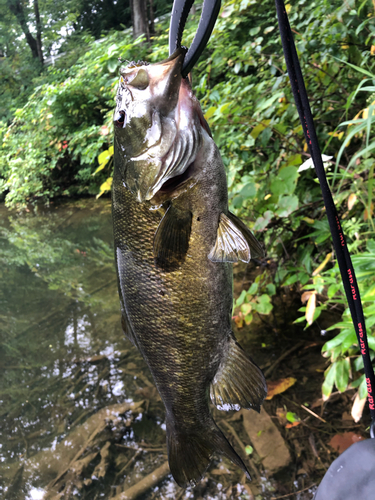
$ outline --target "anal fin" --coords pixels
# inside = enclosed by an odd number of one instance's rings
[[[180,265],[184,262],[189,245],[189,241],[190,237],[192,216],[191,212],[178,209],[172,203],[168,208],[157,229],[154,239],[154,258],[157,266],[166,271],[172,271],[178,269]]]
[[[259,243],[244,223],[233,214],[229,212],[227,216],[221,212],[215,245],[207,257],[214,262],[235,262],[242,261],[248,263],[252,257],[263,256],[263,249]]]
[[[267,393],[267,385],[263,374],[259,367],[248,357],[236,341],[230,336],[227,354],[222,361],[216,374],[211,384],[210,393],[212,402],[216,405],[219,410],[238,410],[241,408],[260,410],[260,406]]]

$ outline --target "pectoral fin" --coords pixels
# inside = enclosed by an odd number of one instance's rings
[[[154,241],[154,256],[156,265],[166,271],[172,271],[178,269],[184,261],[188,250],[191,228],[192,215],[190,211],[184,211],[177,208],[171,204],[163,217],[155,234]]]
[[[219,410],[238,410],[241,408],[260,410],[260,406],[267,393],[267,387],[265,379],[262,372],[256,364],[247,356],[243,350],[232,337],[230,337],[227,354],[223,359],[213,380],[211,386],[210,394],[212,402],[216,405]]]
[[[207,257],[214,262],[239,262],[237,261],[249,262],[251,257],[262,256],[264,251],[259,243],[244,223],[233,214],[229,212],[227,216],[221,212],[215,245]]]
[[[240,219],[232,213],[228,211],[228,217],[231,221],[241,232],[248,244],[250,249],[251,258],[264,257],[264,252],[263,248],[247,226],[243,223],[241,219]]]

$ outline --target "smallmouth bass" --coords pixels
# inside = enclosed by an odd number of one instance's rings
[[[262,255],[262,248],[246,226],[228,210],[227,180],[222,161],[198,102],[187,79],[181,79],[181,68],[186,49],[180,48],[166,60],[157,64],[131,63],[121,70],[114,121],[115,127],[113,193],[113,218],[116,262],[122,313],[122,324],[125,334],[140,350],[150,369],[166,410],[166,422],[168,457],[172,474],[178,485],[194,484],[201,479],[215,451],[225,455],[249,475],[245,465],[215,423],[210,413],[209,398],[221,410],[248,408],[259,409],[267,391],[263,374],[237,343],[231,328],[233,293],[232,263],[240,260],[248,262],[251,256]]]

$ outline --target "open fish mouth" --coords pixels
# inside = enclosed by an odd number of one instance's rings
[[[199,104],[192,92],[189,82],[185,79],[181,79],[181,67],[185,53],[182,48],[164,62],[138,69],[131,67],[121,73],[123,79],[119,87],[118,104],[114,119],[116,142],[120,153],[126,162],[124,173],[124,183],[135,195],[139,202],[150,201],[158,191],[170,191],[186,179],[191,171],[185,172],[194,161],[202,142],[201,131],[201,122],[197,112]],[[140,87],[138,75],[142,72],[147,74],[147,85]]]

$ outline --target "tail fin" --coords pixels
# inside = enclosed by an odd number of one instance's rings
[[[203,423],[194,427],[192,432],[181,431],[177,429],[173,422],[167,418],[167,441],[169,465],[172,475],[179,486],[183,487],[188,484],[195,485],[202,477],[210,463],[214,452],[225,455],[245,472],[249,480],[251,480],[250,475],[244,463],[234,450],[224,435],[216,425],[212,419],[206,425]]]

